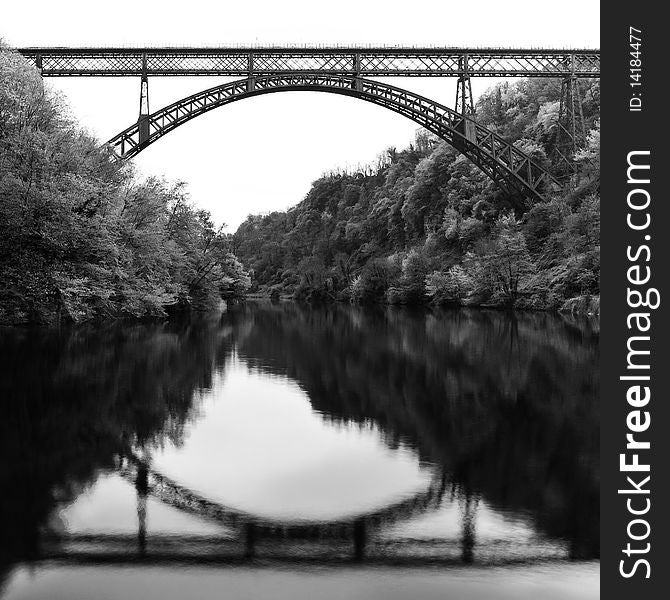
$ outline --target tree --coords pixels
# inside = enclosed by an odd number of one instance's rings
[[[445,272],[435,271],[426,277],[426,291],[432,302],[437,304],[460,303],[466,298],[472,289],[472,279],[461,265],[455,265]]]
[[[520,285],[524,278],[535,272],[536,268],[527,248],[524,236],[520,229],[520,224],[511,214],[502,217],[498,220],[492,237],[478,245],[475,251],[468,254],[466,262],[466,268],[473,280],[475,291],[482,296],[509,305],[514,305],[519,297]]]
[[[475,304],[483,303],[553,309],[574,294],[599,292],[599,224],[594,207],[599,203],[599,83],[583,82],[585,123],[591,131],[586,149],[577,154],[576,188],[547,191],[547,201],[533,204],[519,192],[502,190],[480,169],[450,145],[421,130],[408,149],[389,149],[376,167],[356,173],[341,169],[316,180],[303,200],[288,211],[275,213],[262,218],[252,217],[238,229],[239,257],[255,274],[254,284],[265,290],[279,286],[282,293],[305,292],[313,275],[306,258],[318,258],[324,281],[329,278],[333,288],[326,297],[363,301],[421,303],[429,296],[434,302],[448,299]],[[551,152],[561,88],[554,80],[533,79],[501,84],[482,94],[477,106],[476,119],[545,164]],[[399,256],[408,263],[404,266],[396,262]]]
[[[164,316],[167,308],[178,304],[207,309],[226,297],[242,294],[248,287],[248,276],[231,254],[228,237],[212,223],[209,213],[195,209],[189,202],[183,183],[171,184],[156,178],[137,181],[130,166],[112,160],[107,150],[68,117],[60,100],[44,89],[38,71],[16,53],[0,46],[0,323],[51,322],[65,319],[79,321],[94,318]]]

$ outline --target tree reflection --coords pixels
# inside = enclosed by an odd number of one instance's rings
[[[231,346],[217,321],[180,324],[117,326],[97,330],[77,329],[67,331],[5,330],[0,337],[0,396],[3,400],[0,428],[0,451],[2,458],[0,469],[0,525],[4,539],[0,549],[0,562],[34,558],[38,555],[38,533],[47,523],[56,504],[71,501],[95,480],[98,472],[115,466],[115,457],[124,444],[150,445],[171,442],[179,444],[189,423],[197,414],[197,390],[209,388],[216,365],[223,365]]]
[[[260,370],[284,374],[301,383],[315,408],[337,419],[360,422],[372,419],[383,429],[391,446],[401,441],[415,447],[422,459],[438,463],[465,491],[485,497],[488,502],[503,509],[532,514],[539,529],[552,536],[568,540],[574,557],[593,557],[599,554],[599,442],[597,330],[587,322],[567,322],[557,315],[473,310],[437,311],[333,307],[317,311],[297,305],[279,305],[261,311],[241,306],[230,322],[240,326],[239,354]]]

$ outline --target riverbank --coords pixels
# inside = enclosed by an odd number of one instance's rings
[[[0,327],[27,327],[34,326],[57,327],[65,325],[84,325],[128,322],[145,323],[179,319],[187,315],[203,315],[220,314],[226,310],[229,303],[237,303],[247,301],[271,301],[296,302],[315,305],[332,304],[356,304],[413,308],[423,307],[434,308],[465,308],[479,310],[510,310],[526,312],[538,312],[557,313],[600,318],[600,296],[580,296],[567,300],[559,309],[546,309],[523,306],[513,306],[498,304],[467,304],[423,302],[404,303],[380,302],[356,303],[349,300],[336,298],[307,301],[290,294],[272,294],[266,291],[248,293],[242,297],[220,302],[216,307],[206,311],[198,310],[168,310],[163,314],[146,316],[118,315],[97,315],[93,317],[78,319],[54,306],[44,307],[37,313],[21,312],[10,314],[0,306]]]
[[[10,325],[78,323],[97,320],[165,317],[173,305],[186,305],[203,311],[215,307],[221,298],[245,293],[250,284],[250,277],[231,250],[230,237],[208,212],[191,202],[185,185],[154,177],[138,177],[130,163],[111,160],[110,151],[73,119],[61,98],[46,88],[37,68],[0,42],[0,191],[0,324]]]
[[[420,307],[419,306],[505,310],[534,311],[600,317],[600,296],[583,295],[568,299],[558,308],[541,308],[524,305],[512,306],[508,304],[501,304],[483,303],[479,304],[469,303],[451,303],[417,302],[406,303],[381,301],[362,304],[371,304],[393,306]],[[244,299],[255,300],[304,301],[304,299],[296,298],[294,294],[288,294],[272,293],[266,290],[246,294]],[[360,304],[345,298],[334,298],[321,298],[317,301],[305,301],[309,304],[347,303]]]

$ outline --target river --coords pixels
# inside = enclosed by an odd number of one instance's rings
[[[232,599],[397,598],[591,599],[599,597],[599,421],[598,322],[545,313],[337,306],[318,308],[289,303],[248,302],[211,317],[150,324],[123,324],[55,330],[9,329],[0,330],[0,388],[2,399],[0,489],[0,599],[228,598]]]

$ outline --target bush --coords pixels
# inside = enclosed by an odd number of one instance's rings
[[[361,273],[354,277],[351,287],[351,300],[355,302],[362,303],[383,302],[386,297],[386,293],[392,281],[394,280],[395,270],[388,260],[380,260],[373,260],[366,264]]]
[[[436,304],[461,304],[472,290],[473,283],[471,278],[460,265],[455,265],[446,272],[435,271],[426,277],[426,291],[432,302]]]
[[[600,296],[593,296],[585,295],[569,299],[564,302],[560,309],[561,312],[573,314],[581,314],[600,315]]]

